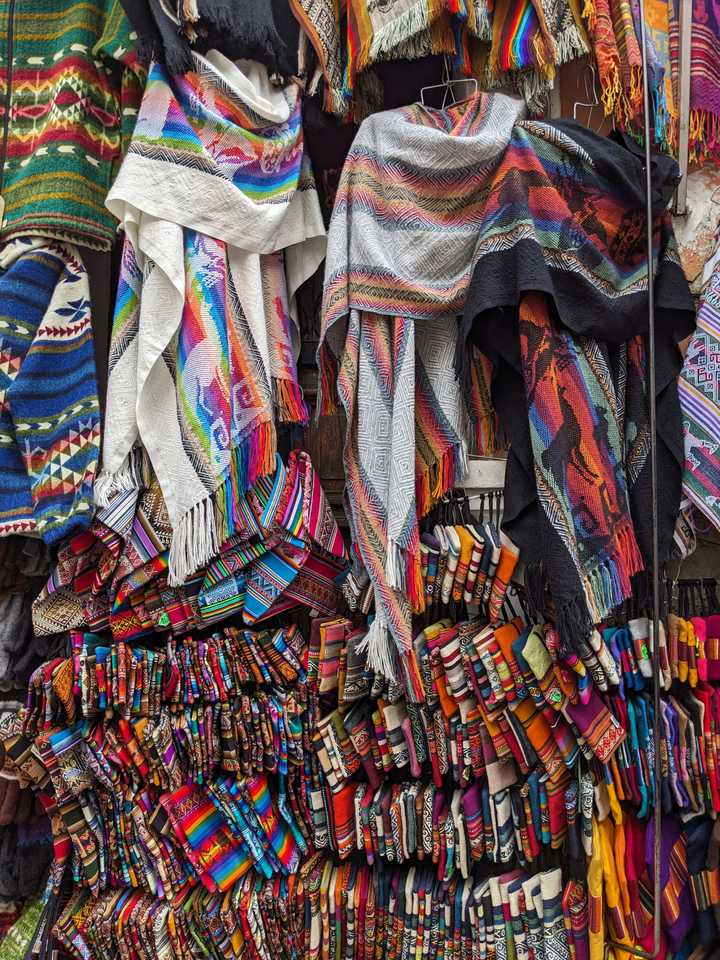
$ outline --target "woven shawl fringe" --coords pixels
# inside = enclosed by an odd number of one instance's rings
[[[433,47],[432,28],[428,31],[421,32],[399,44],[395,49],[391,50],[385,55],[384,59],[407,59],[412,60],[427,56],[434,52]]]
[[[377,614],[357,649],[358,654],[366,654],[366,669],[391,682],[397,682],[399,671],[402,675],[401,680],[406,693],[414,703],[424,702],[425,697],[424,689],[417,662],[412,649],[398,649],[386,623],[382,622]]]
[[[388,585],[394,589],[406,595],[412,613],[419,614],[425,611],[424,592],[424,586],[421,563],[419,552],[406,549],[395,541],[390,539],[387,546],[385,573]]]
[[[495,456],[507,448],[507,442],[492,403],[491,395],[492,363],[477,350],[473,362],[464,362],[462,355],[468,351],[463,350],[459,359],[456,347],[455,360],[455,368],[457,373],[458,358],[460,363],[464,363],[464,369],[460,370],[459,377],[468,395],[466,399],[469,415],[469,427],[470,453],[481,456]],[[458,346],[462,346],[463,338],[458,336]]]
[[[318,395],[314,421],[318,423],[321,416],[333,415],[338,412],[337,389],[339,366],[331,351],[325,343],[321,343],[318,353],[318,362],[320,374],[318,384]]]
[[[674,147],[676,140],[672,129],[673,125],[673,118],[668,110],[667,99],[663,80],[652,90],[654,116],[655,122],[655,139],[658,144],[665,149],[669,149]]]
[[[533,113],[540,113],[544,110],[549,92],[553,87],[553,76],[542,73],[530,67],[517,70],[512,70],[509,75],[512,79],[513,86],[526,102],[529,111]],[[501,89],[507,86],[508,73],[494,69],[489,59],[486,71],[485,82],[488,89]],[[456,369],[462,370],[464,364],[456,359]]]
[[[537,71],[549,80],[553,80],[555,73],[555,64],[557,61],[557,52],[555,46],[550,43],[541,30],[539,30],[532,39],[531,43],[533,50],[535,63],[537,64]]]
[[[557,611],[557,624],[560,643],[560,654],[564,658],[576,653],[575,646],[575,641],[589,641],[595,628],[592,618],[588,613],[587,605],[582,598],[576,598],[560,605]]]
[[[348,112],[348,104],[346,96],[342,89],[330,88],[326,83],[325,91],[324,106],[325,110],[337,116],[342,117]]]
[[[531,111],[537,113],[544,110],[548,95],[553,86],[553,78],[534,69],[530,68],[518,71],[514,75],[515,85],[522,95]]]
[[[612,114],[617,100],[622,94],[619,59],[616,51],[610,62],[604,65],[606,73],[598,67],[598,71],[600,86],[600,100],[603,106],[605,116]],[[597,24],[597,10],[594,0],[586,0],[582,12],[582,16],[587,22],[591,37],[595,36]]]
[[[690,156],[693,161],[703,161],[711,159],[720,159],[720,115],[705,110],[694,109],[690,110]]]
[[[200,18],[197,2],[197,0],[182,0],[182,19],[196,24]]]
[[[149,480],[147,459],[142,447],[135,447],[130,452],[119,469],[113,473],[103,470],[97,477],[94,484],[94,495],[96,506],[103,508],[107,507],[115,496],[121,493],[138,490],[144,487]]]
[[[470,32],[478,39],[489,43],[492,39],[492,20],[485,0],[473,0],[472,5],[474,13],[474,28]]]
[[[376,615],[365,636],[358,645],[357,652],[361,654],[367,653],[367,669],[380,676],[390,680],[397,680],[395,645],[387,623],[381,621],[381,617],[377,612],[381,607],[376,598]]]
[[[183,516],[174,528],[169,554],[168,582],[170,586],[180,586],[199,569],[205,565],[219,552],[222,545],[235,531],[241,519],[237,513],[238,498],[261,477],[272,473],[275,468],[276,437],[274,423],[264,422],[255,427],[248,438],[233,450],[229,472],[222,484],[205,498],[192,506]]]
[[[543,620],[546,612],[546,594],[547,580],[544,562],[541,560],[526,564],[524,578],[526,593],[532,620],[539,623]]]
[[[467,472],[468,456],[466,442],[461,438],[430,464],[425,464],[421,470],[416,469],[416,508],[420,517],[425,516],[439,499],[455,487],[462,485]],[[419,544],[414,550],[389,538],[387,548],[385,570],[388,585],[406,595],[412,613],[419,614],[425,611],[424,589]]]
[[[284,423],[296,423],[306,427],[309,421],[309,414],[301,387],[294,381],[285,379],[273,378],[272,383],[273,399],[277,419]]]
[[[471,453],[485,457],[495,457],[507,450],[507,444],[505,436],[500,426],[497,414],[493,412],[471,422]]]
[[[363,50],[358,53],[358,69],[362,70],[370,62],[390,57],[393,53],[394,48],[400,45],[404,45],[420,32],[428,30],[430,24],[427,5],[424,0],[420,0],[401,16],[393,20],[374,33],[367,49],[365,59],[361,58]]]
[[[643,561],[636,541],[634,532],[630,526],[619,531],[614,538],[615,557],[602,560],[583,577],[583,585],[587,606],[594,623],[599,623],[609,615],[611,611],[632,595],[632,577],[643,570]]]
[[[416,500],[418,515],[423,518],[433,507],[437,501],[454,487],[462,485],[467,472],[468,460],[467,444],[463,438],[450,446],[438,457],[429,464],[425,464],[421,470],[416,469]]]
[[[582,34],[577,24],[573,23],[567,27],[564,31],[554,38],[557,51],[557,64],[561,65],[579,57],[587,55],[589,51]]]
[[[422,679],[416,658],[413,650],[401,651],[399,657],[401,670],[403,674],[404,680],[403,687],[406,695],[411,702],[418,703],[424,702],[426,698]]]

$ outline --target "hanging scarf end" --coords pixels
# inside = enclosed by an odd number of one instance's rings
[[[358,653],[367,653],[367,668],[374,673],[389,680],[396,680],[396,674],[393,641],[387,623],[381,621],[380,616],[376,615],[365,636],[356,649]]]
[[[102,470],[95,480],[94,487],[94,498],[97,506],[103,508],[107,507],[116,495],[141,489],[145,483],[144,456],[142,448],[137,447],[130,451],[120,467],[114,471]]]

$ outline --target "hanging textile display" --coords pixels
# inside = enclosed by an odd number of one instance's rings
[[[335,582],[345,569],[345,547],[316,474],[306,453],[291,453],[287,467],[278,456],[274,478],[261,480],[236,503],[239,521],[235,533],[206,567],[179,586],[172,587],[168,581],[171,528],[156,478],[149,476],[143,489],[118,493],[106,508],[97,512],[90,531],[69,541],[62,549],[47,584],[33,604],[33,624],[38,637],[70,629],[110,630],[114,639],[128,641],[156,633],[180,636],[194,628],[202,628],[240,611],[249,625],[299,603],[331,614],[341,606],[341,596]]]
[[[364,123],[346,160],[329,233],[320,352],[322,410],[332,409],[335,382],[347,416],[345,467],[353,535],[376,590],[376,616],[370,637],[371,663],[394,673],[392,638],[403,656],[410,648],[410,610],[422,608],[417,515],[427,513],[434,501],[463,479],[468,451],[467,421],[473,407],[453,385],[452,361],[458,342],[457,316],[463,309],[483,213],[483,190],[487,170],[503,154],[515,123],[522,114],[522,103],[502,95],[480,95],[443,113],[418,105],[372,117]],[[405,217],[395,214],[394,196],[403,196]]]
[[[668,960],[716,960],[720,926],[720,601],[702,519],[720,528],[715,362],[720,264],[716,240],[689,237],[697,315],[667,208],[678,179],[677,2],[647,0],[644,51],[638,0],[254,0],[104,0],[97,4],[9,3],[3,23],[0,293],[0,960],[513,960],[622,960],[638,949]],[[715,12],[694,3],[690,156],[715,157]],[[589,55],[611,136],[545,116],[562,65]],[[639,140],[646,65],[652,114],[650,168]]]
[[[36,533],[51,545],[90,524],[93,505],[92,490],[100,453],[100,412],[96,381],[88,277],[78,251],[70,245],[40,238],[18,238],[5,245],[0,254],[0,310],[13,321],[3,325],[2,344],[4,366],[1,386],[3,401],[0,417],[0,535]]]
[[[691,157],[699,161],[710,159],[717,163],[720,152],[720,140],[718,134],[718,126],[720,115],[720,17],[715,7],[699,0],[692,5],[692,21],[690,75],[690,127],[689,140]],[[671,8],[670,44],[675,73],[677,78],[679,47],[679,7],[675,1]]]
[[[515,87],[525,99],[531,112],[542,112],[549,92],[555,85],[557,70],[561,65],[587,53],[589,49],[586,32],[580,14],[580,8],[575,2],[545,3],[534,3],[529,0],[520,4],[501,0],[494,4],[492,18],[492,42],[489,57],[488,74],[493,86],[504,86],[510,76]]]
[[[594,135],[573,123],[561,121],[518,128],[495,175],[491,195],[503,199],[494,221],[507,223],[504,249],[491,233],[474,270],[463,326],[496,367],[493,400],[510,439],[504,529],[525,556],[531,556],[545,568],[564,644],[589,635],[594,625],[631,594],[632,577],[650,564],[649,476],[644,333],[647,325],[641,162],[631,141],[596,140]],[[681,475],[681,429],[676,379],[682,360],[676,343],[692,329],[693,304],[676,254],[669,215],[662,211],[674,179],[674,163],[658,156],[654,163],[656,212],[654,244],[657,254],[656,312],[659,475],[658,527],[661,558],[668,557],[679,506]],[[548,187],[525,195],[499,189],[507,177],[512,184],[520,164],[535,181]],[[564,170],[564,179],[556,180],[556,169]],[[575,238],[570,249],[567,230]]]
[[[589,47],[579,5],[573,2],[511,4],[502,2],[488,5],[482,0],[430,3],[425,0],[396,0],[382,5],[355,0],[347,4],[347,17],[343,16],[344,5],[327,0],[290,0],[294,12],[313,49],[318,68],[314,77],[307,62],[300,65],[311,79],[310,92],[314,92],[319,75],[324,79],[324,108],[340,116],[364,117],[372,106],[368,94],[379,82],[371,68],[382,61],[417,58],[440,53],[451,57],[462,76],[476,75],[494,87],[511,82],[527,99],[532,109],[542,110],[548,92],[553,86],[558,66],[588,52]]]
[[[294,87],[275,91],[260,66],[248,76],[220,54],[207,59],[195,55],[197,71],[171,81],[158,63],[152,67],[130,149],[107,203],[127,228],[111,353],[103,474],[98,481],[98,499],[105,504],[111,492],[136,486],[130,454],[137,438],[146,448],[163,494],[172,529],[168,582],[177,586],[211,558],[235,529],[234,501],[260,477],[272,471],[275,455],[274,418],[301,423],[307,418],[297,385],[292,324],[289,313],[296,289],[315,270],[325,250],[324,228],[312,179],[303,161],[300,103]],[[193,193],[204,198],[201,206],[187,203]],[[217,137],[223,138],[223,151],[214,148]]]

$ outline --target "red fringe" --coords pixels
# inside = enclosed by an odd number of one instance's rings
[[[418,515],[423,518],[441,497],[458,484],[460,477],[461,459],[459,445],[452,445],[434,461],[416,470],[416,498]]]
[[[338,408],[337,404],[338,400],[336,386],[338,374],[338,364],[331,352],[324,345],[320,347],[319,356],[321,401],[318,413],[322,416],[336,413]]]

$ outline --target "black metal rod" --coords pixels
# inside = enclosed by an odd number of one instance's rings
[[[654,861],[653,868],[654,908],[653,913],[654,927],[653,950],[647,951],[609,939],[604,947],[606,957],[611,947],[615,947],[627,954],[647,960],[654,960],[660,952],[661,938],[661,830],[662,824],[660,746],[660,567],[658,531],[657,433],[656,386],[656,353],[654,315],[653,222],[650,116],[645,13],[644,0],[639,0],[643,93],[643,111],[645,163],[646,240],[647,244],[649,406],[650,434],[652,561],[652,659],[654,726],[653,732],[654,754],[653,778],[655,787],[654,826]]]

